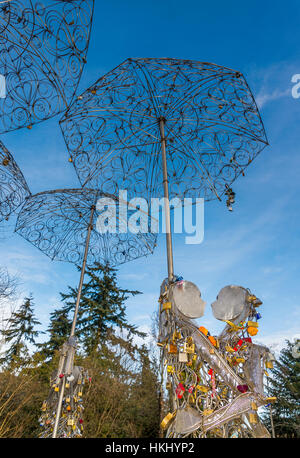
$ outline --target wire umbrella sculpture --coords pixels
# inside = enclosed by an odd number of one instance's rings
[[[1,116],[0,123],[0,133],[11,131],[24,127],[31,129],[33,125],[49,118],[65,110],[71,102],[77,89],[86,60],[93,14],[94,0],[46,0],[42,2],[34,0],[14,0],[0,3],[0,73],[5,79],[6,90],[0,101]]]
[[[174,197],[202,197],[206,200],[220,199],[223,194],[227,195],[227,205],[234,203],[234,194],[230,186],[268,143],[262,121],[252,94],[242,74],[230,69],[209,63],[167,58],[140,58],[127,60],[101,78],[74,101],[60,122],[70,157],[82,186],[94,187],[114,194],[121,189],[128,190],[129,195],[146,197],[165,196],[165,204],[168,272],[169,282],[173,281],[174,275],[169,200]]]
[[[130,232],[120,233],[107,230],[106,222],[108,217],[115,217],[120,223],[123,216],[118,210],[119,200],[112,195],[104,194],[95,189],[66,189],[43,192],[27,198],[18,216],[15,231],[47,255],[53,260],[67,261],[77,264],[82,262],[82,266],[70,336],[67,346],[69,351],[63,353],[60,365],[67,377],[72,376],[75,347],[74,341],[76,325],[86,265],[90,265],[98,262],[115,266],[152,253],[156,244],[156,235],[151,233]],[[57,437],[66,383],[66,377],[63,377],[59,385],[59,379],[53,388],[59,388],[58,404],[52,437]],[[99,199],[103,199],[101,209],[98,205]],[[102,213],[103,217],[100,224],[98,218]]]
[[[30,194],[29,188],[23,175],[12,155],[0,140],[0,222],[8,220],[11,214],[15,212],[17,208],[21,205]]]

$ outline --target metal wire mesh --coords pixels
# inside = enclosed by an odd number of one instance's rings
[[[86,189],[68,189],[44,192],[34,195],[27,199],[18,216],[16,227],[16,232],[22,236],[52,259],[71,262],[76,264],[82,261],[84,253],[87,233],[92,206],[96,204],[98,198],[103,197],[107,199],[107,204],[117,209],[117,199],[111,195],[105,195],[94,190]],[[87,260],[88,266],[98,262],[103,264],[109,263],[112,267],[152,253],[156,244],[156,234],[148,233],[139,233],[135,234],[129,231],[125,233],[113,232],[102,233],[97,230],[97,215],[95,212]],[[118,212],[115,217],[118,218]]]
[[[22,173],[11,154],[2,142],[0,140],[0,221],[7,220],[12,213],[23,203],[25,199],[30,193],[28,186]]]
[[[167,58],[143,58],[139,59],[129,59],[101,78],[74,101],[61,120],[61,126],[70,156],[82,185],[101,189],[106,192],[115,193],[117,189],[126,189],[133,195],[148,197],[163,195],[162,178],[160,120],[164,119],[167,156],[170,197],[204,197],[207,201],[221,196],[227,188],[245,169],[267,144],[266,134],[254,99],[242,74],[233,70],[208,63]]]
[[[6,85],[6,96],[0,99],[0,134],[23,127],[31,128],[33,124],[43,121],[65,110],[71,102],[78,85],[86,59],[93,13],[94,0],[46,0],[42,2],[34,0],[14,0],[0,5],[0,74],[5,77]]]

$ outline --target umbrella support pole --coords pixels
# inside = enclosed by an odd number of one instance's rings
[[[74,337],[77,319],[82,290],[83,283],[85,272],[88,252],[91,233],[93,226],[93,218],[95,210],[94,204],[91,209],[91,213],[90,218],[86,239],[84,257],[81,272],[78,290],[77,297],[73,319],[70,337]],[[58,427],[61,414],[62,404],[64,395],[65,387],[65,379],[67,375],[70,375],[72,368],[73,358],[68,355],[69,357],[67,362],[66,373],[63,378],[62,381],[59,399],[55,418],[55,422],[52,435],[52,438],[56,438],[57,436]]]
[[[164,127],[165,123],[165,119],[160,117],[159,122],[161,141],[161,149],[162,157],[163,175],[164,197],[165,218],[166,226],[166,240],[167,254],[168,274],[168,278],[169,282],[173,281],[174,272],[173,261],[172,236],[171,231],[170,209],[169,194],[169,188],[167,168],[166,146],[165,131]]]

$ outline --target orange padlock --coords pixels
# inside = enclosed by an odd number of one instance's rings
[[[208,330],[203,326],[201,326],[197,329],[204,334],[206,337],[208,334]]]
[[[217,342],[215,338],[214,337],[210,335],[209,337],[208,335],[208,338],[212,344],[212,345],[216,347],[217,346]]]

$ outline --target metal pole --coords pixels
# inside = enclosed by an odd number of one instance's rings
[[[54,427],[52,435],[52,438],[56,438],[57,437],[57,433],[59,421],[61,415],[62,403],[64,395],[65,383],[65,377],[63,377],[59,399],[56,414]]]
[[[275,438],[275,433],[273,420],[272,407],[270,403],[270,414],[271,426],[272,434],[272,438]]]
[[[74,337],[78,313],[81,296],[84,276],[85,272],[90,239],[91,232],[93,227],[93,218],[95,210],[95,206],[92,206],[86,241],[85,246],[84,258],[83,261],[80,278],[78,290],[76,303],[74,313],[70,337]],[[56,438],[57,434],[58,426],[61,413],[62,403],[64,395],[66,374],[64,374],[58,404],[52,438]],[[71,369],[71,362],[70,358],[68,359],[69,363],[67,369],[68,374]]]
[[[74,336],[77,319],[78,312],[81,295],[86,265],[87,257],[89,246],[91,231],[93,227],[93,219],[95,208],[95,206],[92,206],[87,236],[86,240],[84,257],[81,272],[80,280],[79,284],[77,297],[74,314],[73,320],[70,337]]]
[[[164,197],[165,216],[166,226],[166,238],[167,254],[168,274],[168,278],[169,282],[173,281],[174,272],[173,261],[172,239],[171,230],[170,212],[169,193],[168,179],[167,168],[166,147],[166,143],[164,126],[166,121],[164,117],[159,118],[159,123],[161,139],[161,149],[162,155],[163,175]]]

